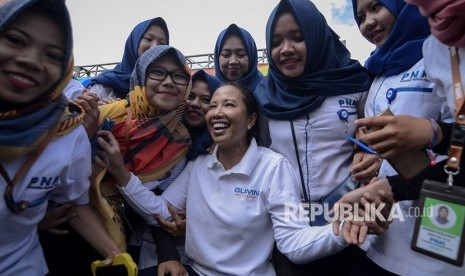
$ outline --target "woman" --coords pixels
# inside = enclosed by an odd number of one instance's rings
[[[81,107],[70,103],[62,93],[72,74],[72,36],[70,19],[64,1],[18,0],[20,1],[3,1],[0,5],[0,129],[0,186],[5,195],[0,198],[0,218],[2,222],[0,241],[0,275],[46,275],[48,271],[37,233],[37,226],[46,213],[48,198],[60,204],[72,202],[76,205],[74,211],[76,215],[70,222],[74,229],[92,244],[104,257],[108,258],[121,251],[108,236],[89,206],[88,189],[91,170],[90,145],[85,129],[80,125],[84,112]]]
[[[262,135],[264,143],[272,149],[286,156],[292,164],[299,181],[302,201],[315,204],[310,211],[311,225],[321,225],[327,223],[322,213],[327,210],[345,193],[357,187],[359,182],[353,180],[350,172],[354,149],[353,144],[344,137],[354,136],[355,128],[353,123],[361,113],[363,100],[370,84],[370,79],[364,68],[355,60],[350,59],[350,53],[327,24],[323,16],[310,1],[285,0],[280,2],[269,17],[266,30],[267,49],[269,60],[269,71],[267,76],[254,90],[261,112],[267,120],[263,122]],[[310,270],[322,274],[335,274],[327,270],[338,267],[322,264],[319,269],[315,263],[309,266],[282,268],[287,261],[283,259],[280,261],[276,260],[277,268],[283,275],[292,269],[293,273],[306,275]],[[367,169],[357,171],[360,179],[372,177],[377,168],[376,158],[359,153]]]
[[[406,115],[426,119],[418,120],[420,126],[405,123],[404,127],[413,132],[424,124],[426,130],[415,133],[417,141],[432,148],[438,143],[430,138],[438,127],[436,121],[443,121],[451,118],[445,99],[437,93],[436,85],[428,80],[425,74],[422,51],[423,42],[430,34],[427,19],[421,16],[417,7],[407,4],[402,0],[393,1],[379,0],[353,0],[355,19],[363,36],[376,46],[376,50],[368,58],[365,65],[369,73],[375,76],[369,92],[365,106],[365,117],[374,117],[388,109],[397,116],[386,116],[385,121],[392,120],[388,125],[377,125],[383,129],[361,136],[383,159],[390,150],[385,146],[389,144],[389,139],[378,140],[379,135],[391,129],[396,123],[404,121]],[[374,237],[365,257],[362,252],[359,260],[363,260],[363,270],[375,274],[412,274],[416,275],[428,273],[441,262],[434,262],[427,257],[410,250],[410,243],[415,223],[415,217],[409,216],[409,210],[417,206],[416,201],[404,201],[399,203],[401,214],[405,221],[401,221],[398,217],[394,219],[388,232],[384,236]],[[384,160],[379,173],[380,177],[392,176],[398,174],[388,162]],[[402,145],[408,143],[412,139],[400,139],[394,143]],[[433,157],[440,161],[442,157]],[[359,120],[358,125],[363,125]]]
[[[188,129],[191,136],[192,142],[186,157],[188,161],[195,159],[199,155],[208,153],[208,148],[212,145],[212,141],[206,125],[205,116],[208,110],[211,97],[215,90],[221,85],[221,81],[214,76],[210,75],[203,70],[198,70],[192,77],[192,88],[186,100],[185,108],[183,116],[183,121]]]
[[[308,227],[307,218],[298,219],[301,209],[297,182],[291,164],[281,155],[257,145],[255,137],[257,130],[256,120],[257,112],[255,101],[250,91],[236,84],[223,84],[213,95],[206,118],[208,129],[216,145],[212,155],[202,155],[188,164],[181,174],[160,197],[149,192],[133,174],[124,167],[117,142],[109,132],[100,132],[99,143],[103,150],[100,154],[115,178],[116,184],[127,200],[133,204],[148,221],[156,214],[166,218],[170,217],[167,201],[178,209],[185,209],[187,213],[186,252],[196,273],[203,275],[275,275],[270,259],[275,240],[282,251],[296,262],[303,262],[338,251],[346,245],[342,240],[331,233],[329,225],[321,227]],[[288,208],[295,208],[291,215]]]
[[[105,72],[93,79],[90,88],[90,92],[95,94],[102,100],[106,98],[120,99],[124,99],[130,90],[130,78],[136,62],[139,57],[147,50],[158,45],[169,45],[169,34],[166,22],[160,17],[156,17],[156,18],[144,21],[135,26],[126,41],[124,52],[121,62],[113,69]]]
[[[109,119],[115,123],[112,132],[120,144],[124,158],[126,168],[132,172],[144,183],[144,187],[157,193],[161,193],[179,174],[185,165],[185,159],[191,140],[187,129],[182,123],[183,103],[189,93],[191,84],[190,70],[187,65],[185,57],[175,48],[164,45],[160,45],[145,51],[136,63],[131,79],[131,91],[126,99],[109,104],[100,106],[100,120]],[[157,256],[151,234],[145,223],[136,221],[132,222],[131,216],[129,224],[136,228],[131,234],[130,244],[140,248],[139,268],[142,274],[144,269],[153,270],[157,264]],[[114,203],[120,201],[119,193],[114,187],[114,179],[106,172],[107,168],[98,158],[93,167],[93,181],[107,200]],[[122,220],[121,214],[116,214],[116,220]]]
[[[257,66],[258,60],[256,44],[252,36],[244,29],[239,27],[235,24],[231,24],[228,28],[224,29],[218,36],[214,52],[214,58],[215,74],[222,82],[227,81],[237,81],[242,85],[253,91],[263,77]]]

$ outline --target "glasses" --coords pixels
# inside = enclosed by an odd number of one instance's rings
[[[182,71],[173,71],[175,72],[164,70],[166,69],[158,68],[150,68],[148,71],[148,77],[151,79],[161,81],[165,80],[168,75],[169,75],[174,83],[180,85],[185,85],[189,82],[190,78],[190,76],[184,72]]]

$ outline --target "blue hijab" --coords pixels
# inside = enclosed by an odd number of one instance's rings
[[[214,52],[214,56],[215,76],[223,82],[227,80],[220,70],[219,61],[220,54],[225,41],[230,35],[234,34],[238,35],[244,44],[246,49],[249,61],[249,67],[246,74],[242,79],[238,80],[240,84],[246,87],[251,91],[253,91],[259,82],[263,79],[263,74],[257,69],[258,61],[257,48],[254,40],[250,33],[244,29],[239,27],[235,24],[231,24],[231,25],[220,33],[217,39]]]
[[[129,85],[132,71],[138,58],[138,50],[139,44],[143,36],[149,27],[153,25],[158,26],[164,30],[167,40],[168,45],[169,43],[169,33],[166,22],[160,17],[144,21],[135,26],[126,41],[122,61],[113,69],[105,72],[93,79],[91,85],[98,83],[108,87],[112,87],[116,95],[120,98],[125,98],[128,93],[129,93],[130,89]]]
[[[305,71],[301,76],[291,78],[284,75],[278,70],[273,60],[269,57],[269,69],[267,77],[257,86],[254,92],[261,112],[268,118],[283,120],[292,120],[300,117],[318,108],[323,102],[327,96],[341,95],[367,91],[371,83],[371,79],[359,62],[350,58],[350,53],[340,40],[338,35],[328,26],[325,19],[312,2],[297,0],[282,0],[272,12],[267,22],[266,31],[267,55],[271,58],[272,42],[272,32],[276,21],[283,12],[290,10],[302,32],[306,44],[307,56]]]
[[[191,128],[186,125],[188,128],[191,135],[192,143],[189,148],[187,155],[186,154],[187,161],[194,160],[200,155],[208,153],[207,149],[211,146],[213,142],[206,125],[198,129]],[[207,73],[203,70],[198,70],[192,77],[192,83],[198,80],[203,80],[208,84],[210,95],[212,95],[218,88],[221,84],[221,81],[216,77]]]
[[[386,42],[378,49],[374,50],[366,61],[365,66],[370,74],[375,75],[382,75],[389,76],[396,75],[410,68],[423,58],[422,51],[422,46],[424,41],[430,34],[430,28],[427,18],[420,15],[418,7],[406,3],[402,0],[378,0],[378,2],[384,6],[396,17],[396,21]],[[353,9],[355,20],[360,27],[360,22],[358,21],[356,8],[357,0],[352,0]]]
[[[16,104],[0,101],[0,105],[7,105],[9,110],[0,110],[0,160],[12,160],[35,151],[53,127],[58,124],[58,136],[81,124],[82,114],[79,106],[69,105],[66,97],[62,95],[63,89],[68,83],[72,75],[73,63],[72,53],[73,45],[71,22],[67,8],[63,0],[14,0],[0,4],[0,33],[4,32],[14,21],[24,15],[27,10],[42,14],[55,22],[60,28],[61,32],[65,38],[64,55],[61,64],[60,75],[56,83],[52,85],[50,89],[43,91],[41,96],[25,104]]]

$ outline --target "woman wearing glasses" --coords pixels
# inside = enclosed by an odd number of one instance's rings
[[[187,66],[185,57],[175,48],[165,45],[160,45],[146,51],[137,61],[131,77],[130,91],[126,99],[106,105],[100,106],[100,120],[109,119],[115,123],[112,132],[118,141],[125,161],[126,168],[136,175],[147,189],[160,193],[174,180],[185,166],[185,157],[191,141],[188,130],[181,122],[183,110],[183,103],[189,92],[191,84],[190,70]],[[131,225],[136,230],[126,234],[133,234],[130,245],[134,243],[142,248],[139,263],[140,275],[144,274],[144,269],[151,270],[157,265],[156,250],[148,228],[145,222],[134,222],[135,214],[130,215]],[[111,195],[119,196],[119,192],[114,187],[115,172],[111,175],[106,174],[99,186],[102,191],[107,190],[106,194],[111,201]],[[97,158],[94,164],[94,172],[107,167]]]

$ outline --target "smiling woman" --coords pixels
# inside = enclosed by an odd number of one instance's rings
[[[285,212],[290,205],[301,212],[298,182],[289,161],[281,155],[263,147],[258,146],[255,138],[256,132],[257,106],[252,93],[238,84],[228,83],[216,90],[212,97],[206,117],[207,126],[216,146],[212,154],[199,156],[193,161],[189,162],[184,170],[164,192],[161,196],[157,196],[146,189],[139,179],[124,166],[117,140],[108,132],[101,132],[102,157],[107,160],[119,190],[130,204],[150,223],[155,214],[169,220],[171,216],[168,207],[168,202],[178,209],[186,209],[186,243],[185,250],[195,271],[192,275],[265,275],[274,275],[275,271],[270,260],[274,244],[295,262],[304,262],[339,251],[345,246],[343,240],[332,233],[330,225],[319,227],[308,227],[308,217],[297,218]],[[260,251],[257,255],[257,247]]]
[[[77,205],[73,210],[75,217],[68,223],[105,257],[112,257],[116,253],[121,252],[108,236],[89,206],[88,190],[91,171],[90,143],[82,126],[83,112],[81,107],[69,102],[62,92],[71,77],[72,69],[72,44],[71,25],[67,9],[62,0],[17,0],[0,2],[0,190],[5,193],[0,198],[0,220],[2,224],[0,232],[0,275],[46,275],[48,271],[43,252],[37,233],[38,224],[46,214],[49,200],[60,204],[71,203]]]
[[[177,177],[185,165],[185,157],[191,141],[188,130],[181,122],[181,118],[184,107],[183,102],[189,93],[191,84],[190,71],[186,64],[186,58],[176,49],[166,45],[159,45],[144,52],[135,64],[134,70],[131,76],[131,90],[126,99],[109,104],[100,106],[100,124],[107,118],[114,122],[112,133],[118,142],[118,149],[124,158],[121,165],[125,169],[115,169],[105,157],[101,160],[97,158],[93,166],[93,193],[101,194],[106,200],[114,205],[121,204],[122,199],[114,184],[116,179],[126,172],[132,172],[141,182],[145,189],[161,192]],[[153,269],[157,264],[154,242],[150,234],[150,230],[145,223],[135,223],[136,233],[147,232],[142,239],[134,236],[134,242],[141,251],[141,265],[139,269]],[[118,235],[114,235],[124,247],[126,246],[125,233],[120,233],[118,227]],[[109,220],[110,226],[113,221],[122,221],[123,214],[120,209],[114,216],[114,220]],[[133,221],[135,213],[126,214]],[[102,156],[101,150],[98,156]]]

